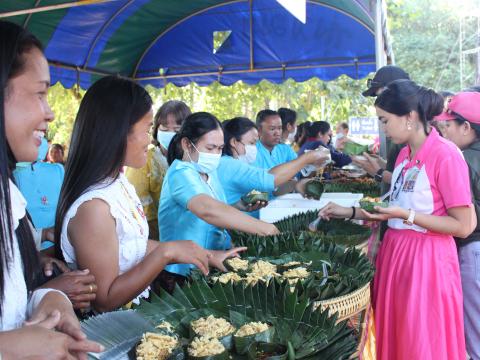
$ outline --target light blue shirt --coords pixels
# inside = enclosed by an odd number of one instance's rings
[[[275,178],[273,174],[268,173],[268,170],[262,169],[248,164],[232,157],[226,155],[221,158],[219,166],[217,170],[218,177],[224,190],[228,204],[233,204],[240,200],[242,196],[255,189],[255,190],[272,193],[275,188],[274,182]]]
[[[285,144],[279,144],[274,147],[271,152],[258,140],[256,144],[257,148],[257,154],[255,162],[251,165],[261,168],[266,169],[270,169],[274,167],[296,159],[297,155],[289,145]]]
[[[175,240],[190,240],[207,249],[214,250],[224,250],[230,248],[230,238],[226,236],[225,230],[210,224],[199,218],[187,208],[189,201],[197,195],[204,194],[212,197],[219,201],[226,203],[226,198],[216,171],[210,174],[208,183],[202,179],[199,173],[190,162],[175,160],[166,172],[163,183],[158,214],[160,241],[165,242]],[[173,264],[166,267],[167,271],[186,276],[194,264]]]
[[[40,162],[34,163],[19,163],[13,173],[16,183],[22,194],[27,201],[27,210],[31,217],[35,228],[40,229],[53,227],[55,222],[55,215],[61,188],[64,177],[64,168],[61,164]]]

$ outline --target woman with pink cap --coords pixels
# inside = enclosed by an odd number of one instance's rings
[[[458,239],[457,243],[464,300],[464,315],[466,346],[468,353],[472,359],[480,359],[480,241],[480,140],[480,93],[474,92],[462,92],[452,98],[445,112],[434,119],[445,122],[445,137],[455,143],[462,151],[469,168],[471,190],[473,197],[477,219],[477,227],[472,234],[465,239]]]
[[[398,80],[389,84],[375,102],[377,115],[386,135],[396,144],[407,144],[398,155],[392,177],[389,208],[374,207],[376,214],[366,212],[360,208],[347,208],[331,203],[322,208],[319,214],[323,219],[340,218],[379,220],[388,220],[388,229],[382,241],[376,261],[376,272],[374,280],[373,301],[375,316],[377,355],[378,360],[418,359],[427,360],[466,360],[463,320],[463,303],[458,255],[453,237],[467,238],[476,226],[476,220],[473,214],[468,168],[458,148],[449,141],[441,137],[435,129],[429,126],[429,122],[443,111],[443,98],[432,90],[419,86],[410,80]]]

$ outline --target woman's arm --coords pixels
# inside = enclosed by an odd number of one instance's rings
[[[188,209],[196,215],[208,223],[221,228],[238,230],[249,233],[264,235],[272,235],[278,233],[278,229],[273,225],[264,222],[247,215],[231,206],[216,200],[209,196],[204,194],[199,194],[190,199],[187,205]]]
[[[462,206],[464,207],[455,207],[447,210],[448,216],[440,216],[415,213],[414,224],[433,232],[447,234],[457,237],[464,238],[468,237],[476,227],[476,218],[472,207]],[[367,212],[360,208],[355,208],[355,219],[384,221],[392,218],[396,218],[406,220],[410,214],[409,210],[394,206],[385,208],[379,207],[374,207],[379,214],[372,214]],[[329,203],[319,211],[319,216],[328,220],[331,218],[351,218],[354,209],[340,206],[334,203]]]
[[[98,311],[107,311],[115,309],[129,302],[141,293],[165,267],[168,263],[187,263],[196,265],[204,273],[208,273],[209,253],[191,241],[176,241],[161,243],[152,248],[142,261],[123,274],[119,275],[119,246],[114,218],[111,216],[108,204],[98,199],[93,199],[80,206],[76,215],[70,222],[68,227],[69,237],[74,248],[79,269],[88,269],[95,277],[97,285],[97,291],[94,306]]]
[[[269,172],[275,176],[275,187],[288,183],[302,168],[309,164],[317,165],[318,166],[322,166],[327,159],[327,157],[322,152],[318,151],[310,151],[300,156],[296,159],[281,165],[279,165],[269,170]],[[288,188],[293,191],[295,184],[293,184]]]

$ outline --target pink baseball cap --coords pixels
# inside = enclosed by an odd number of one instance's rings
[[[442,113],[434,118],[434,120],[439,121],[446,121],[453,120],[459,116],[468,121],[480,125],[480,93],[476,92],[460,92],[451,98],[451,99],[447,106],[447,110]]]

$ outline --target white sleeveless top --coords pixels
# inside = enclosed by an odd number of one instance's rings
[[[27,202],[14,183],[9,180],[10,202],[10,206],[13,229],[12,254],[7,263],[7,268],[2,270],[4,275],[4,294],[2,304],[2,316],[0,316],[0,332],[15,329],[21,327],[26,319],[31,315],[46,293],[53,291],[66,295],[57,290],[45,288],[36,290],[29,296],[23,272],[23,264],[15,231],[19,225],[19,221],[26,216],[26,208]],[[0,220],[1,221],[7,217],[2,216]]]
[[[116,223],[116,231],[119,244],[119,275],[123,274],[145,258],[149,231],[147,221],[140,201],[133,187],[122,172],[117,179],[108,179],[87,189],[72,205],[67,212],[63,223],[61,235],[61,249],[66,262],[74,268],[78,268],[74,249],[69,240],[67,231],[69,222],[76,214],[80,206],[85,202],[95,199],[100,199],[106,202],[110,208],[110,212]],[[133,301],[137,303],[139,297],[148,297],[149,289],[147,288]]]

